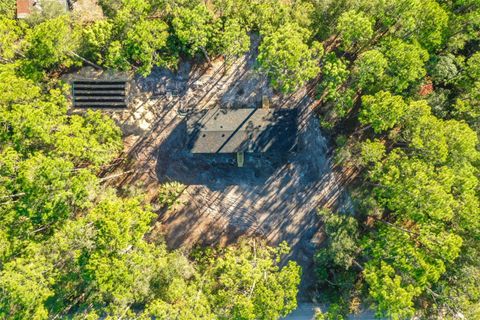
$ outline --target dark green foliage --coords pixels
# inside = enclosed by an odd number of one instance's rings
[[[356,260],[360,250],[359,241],[359,233],[358,224],[355,218],[346,214],[332,212],[328,210],[321,210],[318,214],[321,216],[327,238],[325,242],[325,247],[321,248],[316,254],[314,258],[319,284],[323,285],[326,289],[321,294],[322,299],[331,304],[328,311],[324,316],[327,319],[342,319],[342,314],[344,315],[349,312],[349,303],[356,293],[356,286],[358,269]]]
[[[318,213],[322,218],[324,225],[325,232],[327,236],[326,247],[319,250],[315,258],[317,264],[317,268],[321,281],[328,281],[332,276],[335,280],[339,275],[333,270],[349,270],[352,266],[358,251],[358,224],[354,217],[324,210]],[[338,285],[342,285],[339,281]]]

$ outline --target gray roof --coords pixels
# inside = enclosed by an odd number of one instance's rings
[[[288,152],[293,146],[295,142],[296,132],[296,110],[292,109],[257,109],[253,108],[241,109],[225,109],[215,108],[191,116],[187,123],[187,128],[189,136],[188,148],[193,153],[224,153],[247,152]]]

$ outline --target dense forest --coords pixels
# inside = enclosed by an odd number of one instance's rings
[[[293,260],[282,266],[278,263],[289,250],[285,243],[274,249],[258,239],[247,239],[227,248],[200,248],[189,253],[168,250],[163,240],[149,237],[155,214],[139,192],[125,192],[105,187],[99,174],[122,149],[121,133],[113,121],[96,110],[79,115],[68,113],[67,86],[59,76],[85,64],[148,75],[155,66],[175,70],[182,58],[208,63],[221,55],[227,65],[249,50],[252,36],[260,37],[256,70],[268,77],[273,89],[288,94],[306,85],[313,88],[320,125],[335,146],[335,163],[359,172],[349,189],[354,213],[319,209],[327,238],[315,257],[319,299],[330,307],[317,319],[341,319],[365,306],[373,308],[379,318],[480,319],[480,151],[480,0],[98,0],[105,18],[92,20],[86,15],[65,14],[54,0],[43,1],[48,8],[22,21],[15,18],[15,0],[0,0],[0,319],[110,318],[171,319],[277,319],[295,309],[301,270]]]

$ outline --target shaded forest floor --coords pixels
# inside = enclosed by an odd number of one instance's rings
[[[211,67],[181,63],[177,74],[159,68],[146,78],[138,77],[131,81],[130,90],[131,99],[129,110],[111,113],[124,132],[125,152],[103,175],[117,178],[108,180],[110,184],[121,187],[140,186],[146,190],[151,199],[155,199],[159,184],[166,181],[179,181],[188,186],[179,198],[180,204],[170,211],[159,208],[158,226],[154,231],[163,234],[169,247],[187,249],[197,245],[229,244],[244,236],[258,236],[275,245],[285,240],[293,248],[288,258],[297,261],[303,269],[300,299],[308,302],[314,281],[313,256],[323,239],[321,224],[316,213],[318,208],[324,206],[333,207],[348,206],[348,197],[345,192],[345,186],[355,177],[355,172],[344,172],[332,165],[327,139],[321,133],[317,117],[313,113],[314,101],[304,88],[289,96],[278,95],[270,89],[266,80],[253,70],[256,53],[253,49],[249,54],[235,62],[226,72],[222,61],[215,61]],[[233,156],[224,155],[206,156],[194,156],[185,149],[186,140],[185,121],[191,111],[217,106],[226,107],[261,106],[262,96],[269,96],[271,108],[297,108],[299,113],[297,131],[297,142],[294,151],[283,155],[259,156],[247,155],[244,168],[237,168]]]

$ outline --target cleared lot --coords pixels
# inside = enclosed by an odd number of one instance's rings
[[[160,231],[164,234],[169,246],[173,248],[188,248],[198,244],[226,244],[236,241],[239,237],[256,235],[266,239],[274,245],[286,240],[293,250],[288,259],[294,259],[303,267],[304,273],[301,298],[308,300],[310,284],[314,281],[312,259],[315,248],[323,241],[321,227],[315,210],[320,206],[346,203],[342,186],[350,180],[350,175],[334,171],[329,160],[327,142],[319,129],[318,120],[311,111],[313,102],[304,89],[288,97],[275,94],[269,88],[266,80],[253,70],[255,51],[225,72],[221,62],[215,63],[213,68],[204,69],[185,64],[181,65],[177,74],[158,69],[146,78],[137,78],[133,83],[132,101],[129,111],[113,114],[125,133],[126,149],[121,161],[104,175],[120,175],[110,182],[120,186],[142,184],[154,197],[160,183],[167,181],[180,181],[188,186],[181,196],[182,205],[173,210],[159,212]],[[294,108],[298,113],[295,136],[296,146],[289,152],[273,154],[246,154],[243,168],[237,168],[234,154],[212,155],[191,154],[186,146],[188,142],[186,125],[189,115],[197,111],[219,106],[223,108],[259,106],[264,96],[269,96],[272,108]]]

